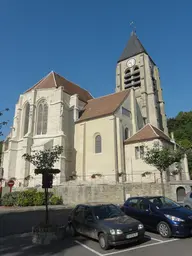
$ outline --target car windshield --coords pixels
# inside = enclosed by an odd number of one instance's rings
[[[122,216],[124,216],[124,214],[117,206],[113,205],[103,205],[101,206],[95,206],[93,209],[94,214],[98,220],[102,220],[106,219],[111,218]]]
[[[172,200],[168,198],[161,196],[163,197],[157,197],[149,198],[149,201],[154,204],[157,209],[171,208],[175,208],[180,207],[180,205]]]

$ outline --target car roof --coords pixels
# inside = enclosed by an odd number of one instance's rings
[[[114,205],[116,204],[108,203],[87,203],[85,204],[79,204],[75,207],[82,206],[90,207],[103,206]]]
[[[135,197],[130,197],[126,200],[135,199],[146,199],[159,198],[163,196],[137,196]]]

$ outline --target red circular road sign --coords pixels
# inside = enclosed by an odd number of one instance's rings
[[[9,187],[13,187],[15,183],[13,180],[9,180],[8,183],[8,185]]]

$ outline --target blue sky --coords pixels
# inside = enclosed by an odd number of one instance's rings
[[[30,87],[48,73],[53,70],[90,91],[94,97],[96,97],[114,92],[115,88],[115,73],[116,63],[122,52],[131,34],[130,21],[134,20],[137,27],[137,35],[159,68],[160,72],[164,98],[168,117],[174,116],[180,111],[191,111],[192,78],[191,74],[192,44],[192,34],[191,30],[192,20],[192,1],[188,0],[178,1],[168,1],[140,0],[136,1],[124,0],[41,0],[28,1],[24,0],[0,0],[0,89],[0,110],[8,106],[11,110],[4,118],[12,120],[15,105],[20,94]],[[4,131],[6,135],[12,122]]]

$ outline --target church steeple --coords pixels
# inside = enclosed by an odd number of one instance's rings
[[[144,47],[138,38],[135,31],[134,30],[131,34],[131,36],[121,56],[118,61],[118,63],[126,59],[128,59],[141,53],[146,53],[147,55],[147,53]]]
[[[167,125],[166,116],[164,108],[164,104],[160,82],[159,71],[156,65],[151,58],[138,38],[136,34],[135,29],[131,34],[130,38],[121,56],[117,62],[116,75],[116,92],[117,92],[129,89],[133,89],[137,104],[138,113],[140,112],[143,119],[143,125],[149,123],[163,130],[167,135]],[[141,121],[137,121],[138,124]]]

